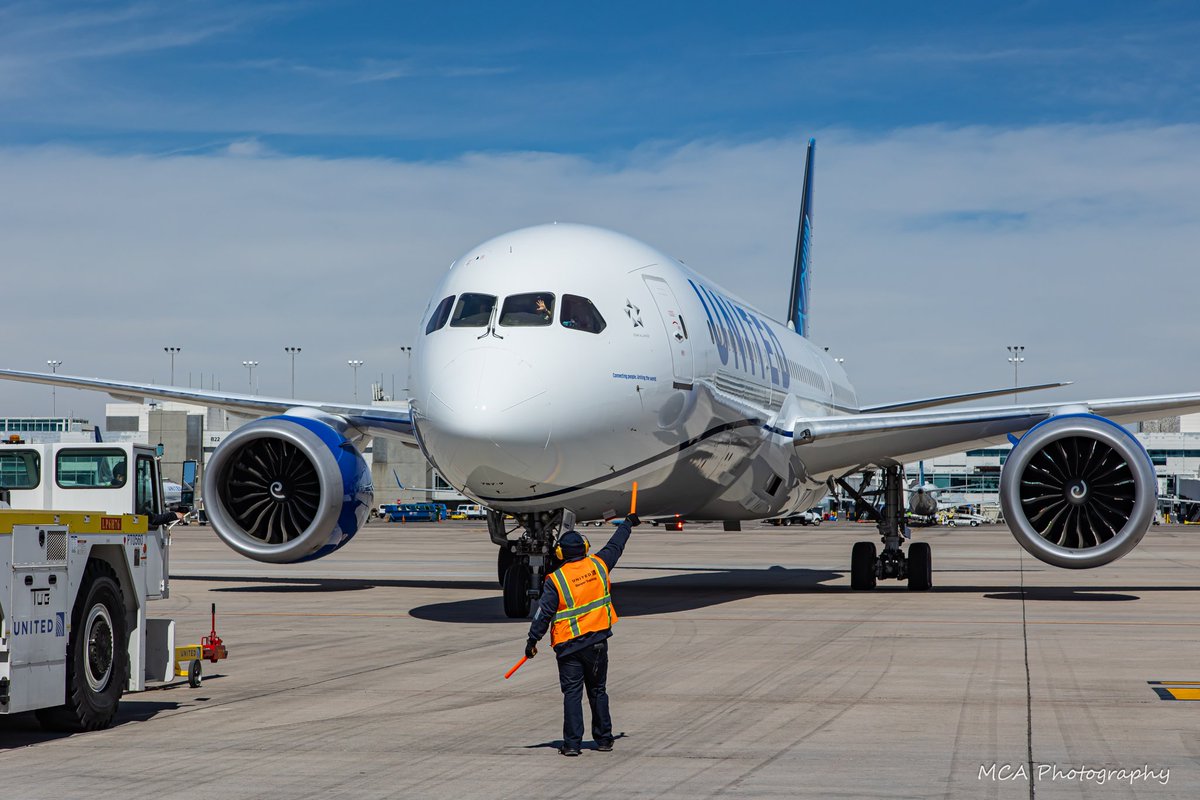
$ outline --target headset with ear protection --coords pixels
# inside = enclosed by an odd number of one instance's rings
[[[566,560],[560,544],[556,544],[554,550],[554,554],[557,560],[561,561]],[[584,550],[585,557],[590,551],[590,542],[586,536],[587,535],[579,534],[583,540],[585,549]]]

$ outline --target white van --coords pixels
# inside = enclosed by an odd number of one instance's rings
[[[479,504],[461,504],[456,509],[457,513],[465,515],[465,519],[486,519],[487,514],[487,510]]]

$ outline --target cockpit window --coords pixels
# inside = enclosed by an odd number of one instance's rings
[[[606,323],[600,313],[589,299],[579,296],[563,294],[560,321],[562,326],[571,329],[597,334],[604,330]]]
[[[486,327],[490,321],[496,302],[496,296],[482,294],[467,293],[460,295],[450,322],[450,327]]]
[[[553,294],[544,292],[511,295],[505,299],[499,322],[500,326],[513,327],[546,326],[552,323],[555,298]]]
[[[451,310],[453,306],[454,296],[452,295],[443,299],[438,305],[429,319],[425,332],[427,335],[444,327],[450,315]]]

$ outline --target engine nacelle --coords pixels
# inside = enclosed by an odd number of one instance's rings
[[[1002,470],[999,499],[1010,530],[1023,548],[1038,559],[1058,567],[1083,569],[1105,565],[1132,551],[1152,525],[1157,501],[1157,481],[1153,466],[1141,443],[1126,429],[1106,419],[1088,414],[1054,416],[1031,429],[1014,447]]]
[[[240,554],[261,562],[288,563],[324,557],[341,547],[365,525],[374,500],[370,471],[361,454],[343,434],[323,421],[303,416],[284,415],[259,419],[240,428],[223,440],[208,462],[204,482],[205,507],[212,526],[223,541]]]
[[[938,507],[937,499],[920,488],[909,494],[909,510],[914,514],[922,516],[931,516],[937,513]]]

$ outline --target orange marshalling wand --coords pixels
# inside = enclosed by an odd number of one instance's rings
[[[523,657],[505,674],[504,678],[507,679],[511,677],[528,659],[527,657]]]
[[[632,484],[632,493],[631,500],[630,513],[632,514],[636,513],[637,497],[638,485],[635,480]]]

